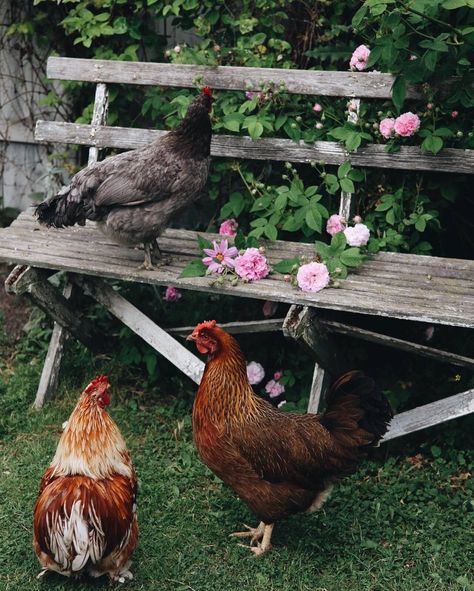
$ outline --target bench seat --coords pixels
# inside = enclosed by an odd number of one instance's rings
[[[474,327],[474,261],[385,252],[373,255],[336,288],[328,288],[316,293],[306,293],[284,282],[282,275],[275,273],[267,279],[247,284],[211,286],[209,277],[179,278],[181,271],[189,261],[200,256],[195,231],[167,229],[159,241],[161,250],[173,256],[171,264],[152,271],[138,269],[144,255],[137,249],[120,245],[110,240],[90,221],[83,227],[75,227],[59,230],[42,227],[36,221],[31,210],[21,214],[10,227],[0,231],[0,259],[11,263],[127,281],[165,286],[170,285],[187,289],[296,304],[319,308],[465,327]],[[267,255],[271,263],[297,255],[314,255],[313,245],[304,243],[276,241],[267,244]],[[200,233],[208,239],[219,238],[214,234]]]

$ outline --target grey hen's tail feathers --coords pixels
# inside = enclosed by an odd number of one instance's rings
[[[50,227],[61,228],[77,224],[81,225],[85,225],[86,215],[83,202],[79,200],[70,200],[70,186],[62,188],[57,195],[46,200],[41,203],[36,207],[35,214],[40,224]]]

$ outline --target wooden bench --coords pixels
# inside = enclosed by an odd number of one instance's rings
[[[308,411],[317,412],[324,376],[323,365],[336,374],[337,367],[331,346],[331,334],[339,333],[412,352],[464,367],[474,368],[473,359],[383,335],[325,317],[324,310],[351,312],[357,315],[372,315],[461,327],[474,327],[474,261],[382,252],[372,257],[340,284],[339,289],[327,289],[315,294],[304,293],[283,282],[281,275],[275,274],[264,280],[249,284],[210,286],[208,278],[178,278],[182,269],[198,252],[195,231],[168,229],[160,241],[160,248],[173,256],[172,264],[155,271],[138,270],[143,255],[136,250],[111,242],[92,224],[60,230],[39,227],[31,211],[26,211],[10,227],[0,231],[0,259],[17,265],[6,282],[6,290],[27,295],[56,321],[35,404],[38,409],[56,385],[62,349],[69,333],[88,346],[95,345],[94,329],[68,301],[78,288],[99,302],[195,382],[199,383],[204,363],[168,333],[179,334],[188,329],[164,331],[112,288],[105,280],[110,279],[162,286],[173,285],[180,288],[288,303],[291,307],[285,319],[229,324],[228,328],[234,332],[279,330],[312,348],[317,357]],[[51,57],[48,61],[48,78],[58,80],[73,80],[97,83],[92,124],[38,121],[35,136],[39,142],[67,143],[90,146],[89,163],[96,161],[100,148],[132,149],[146,144],[165,132],[157,130],[105,126],[107,107],[107,83],[193,87],[197,77],[212,88],[241,91],[259,88],[261,82],[284,83],[289,93],[362,99],[389,98],[393,76],[379,73],[331,72],[230,67],[213,67],[75,59]],[[436,156],[424,154],[416,147],[402,147],[398,153],[386,154],[383,145],[368,145],[349,155],[337,142],[319,141],[311,145],[278,138],[252,140],[247,137],[214,135],[210,154],[214,157],[288,161],[298,163],[317,161],[338,165],[348,160],[355,166],[452,173],[473,173],[474,150],[446,149]],[[474,389],[397,415],[385,440],[427,427],[474,411]],[[267,255],[271,262],[314,251],[311,244],[276,241],[267,243]],[[48,279],[56,272],[66,272],[70,281],[62,294]],[[339,212],[349,218],[351,195],[342,193]],[[417,98],[416,90],[409,89],[409,97]]]

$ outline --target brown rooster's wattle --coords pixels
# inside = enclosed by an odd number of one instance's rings
[[[195,444],[204,463],[239,495],[261,522],[259,526],[232,535],[251,538],[251,549],[256,554],[262,554],[272,546],[270,542],[274,523],[285,516],[304,511],[312,512],[320,508],[326,500],[334,484],[343,477],[354,472],[370,446],[376,444],[385,433],[392,414],[388,401],[376,388],[373,380],[359,371],[352,371],[342,376],[332,387],[327,399],[327,409],[323,415],[299,414],[280,411],[254,393],[247,378],[245,358],[236,340],[211,320],[198,325],[188,339],[194,341],[200,353],[209,355],[193,408],[193,428]]]
[[[129,571],[130,557],[136,546],[138,538],[136,507],[137,478],[124,441],[118,428],[105,409],[110,401],[108,380],[106,376],[100,376],[91,382],[82,394],[64,429],[52,462],[41,480],[39,495],[34,508],[34,549],[42,568],[39,577],[52,570],[66,576],[77,576],[85,572],[96,578],[106,573],[112,580],[122,580],[133,577]]]
[[[200,197],[208,176],[210,159],[211,125],[209,114],[212,109],[212,91],[205,86],[203,92],[192,101],[182,122],[174,129],[145,147],[111,156],[80,171],[57,194],[38,205],[36,215],[41,224],[58,228],[84,224],[86,220],[97,221],[104,232],[118,242],[133,245],[143,243],[145,247],[145,257],[144,268],[151,269],[160,253],[156,239],[169,224],[170,220]]]

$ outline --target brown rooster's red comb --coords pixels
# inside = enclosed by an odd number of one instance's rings
[[[195,333],[195,331],[199,332],[203,329],[213,329],[216,325],[217,324],[215,320],[208,320],[198,324],[194,330]]]
[[[85,390],[85,393],[89,393],[97,389],[99,385],[105,384],[103,385],[108,385],[109,381],[108,380],[108,376],[102,375],[101,375],[92,380],[91,382],[87,387]]]
[[[212,98],[212,90],[209,86],[205,86],[204,88],[203,86],[202,92],[207,95],[211,98]]]

